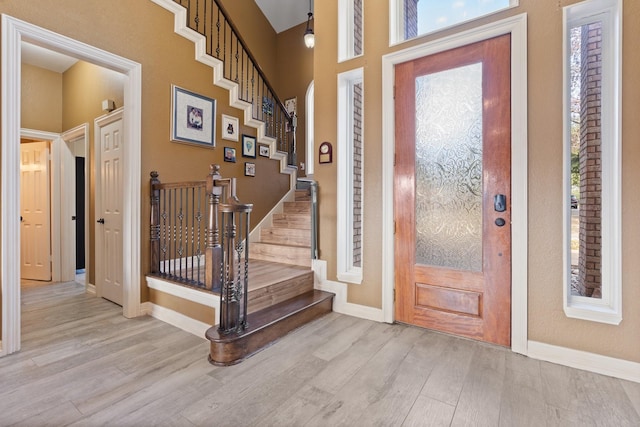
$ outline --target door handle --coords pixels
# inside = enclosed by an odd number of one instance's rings
[[[503,194],[498,194],[494,196],[494,210],[497,212],[502,212],[506,211],[506,196]]]
[[[105,222],[104,218],[101,218],[97,220],[97,223],[104,224]]]

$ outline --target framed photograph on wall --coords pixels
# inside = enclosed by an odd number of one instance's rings
[[[215,147],[215,118],[216,100],[184,89],[172,84],[172,103],[171,136],[172,141],[194,144],[211,148]]]
[[[252,136],[247,135],[243,135],[242,140],[242,156],[245,157],[256,158],[256,138]]]
[[[221,131],[222,139],[234,141],[238,142],[239,130],[239,122],[238,118],[222,114],[222,126]]]
[[[269,157],[270,153],[270,151],[269,146],[265,145],[259,145],[259,155],[263,157]]]
[[[231,162],[235,163],[236,161],[236,149],[231,147],[224,147],[224,161],[227,162]]]
[[[245,162],[245,176],[250,176],[254,177],[255,175],[255,163],[247,162]]]

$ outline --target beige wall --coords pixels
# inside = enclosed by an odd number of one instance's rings
[[[265,158],[255,158],[257,174],[256,178],[244,177],[244,162],[241,156],[239,143],[220,140],[220,114],[231,114],[243,120],[243,113],[228,106],[229,92],[212,85],[212,69],[195,61],[193,43],[175,34],[173,14],[147,0],[132,1],[128,0],[67,0],[64,5],[65,13],[61,13],[59,2],[40,0],[25,2],[0,2],[0,12],[42,27],[140,63],[142,68],[142,160],[140,181],[136,184],[142,187],[141,213],[142,275],[148,271],[149,249],[148,241],[149,219],[149,175],[152,170],[159,170],[161,182],[205,179],[210,163],[220,163],[223,176],[238,178],[238,194],[241,200],[253,203],[252,224],[257,224],[288,189],[289,175],[279,174],[279,163]],[[171,84],[217,99],[217,144],[215,150],[170,142]],[[253,35],[247,34],[246,39],[257,44],[260,39],[270,39],[260,50],[259,58],[272,58],[273,63],[262,66],[266,71],[275,73],[275,34],[262,15],[247,14],[233,2],[228,2],[230,12],[235,10],[234,21],[242,28],[253,28]],[[222,148],[226,145],[235,146],[238,150],[238,163],[223,163]],[[63,126],[74,126],[86,120],[69,111],[64,115]],[[139,278],[142,284],[142,302],[150,299],[143,276]],[[255,135],[255,130],[242,125],[239,132]],[[95,100],[86,100],[88,109],[96,108]],[[75,92],[68,96],[81,97],[81,93]]]
[[[62,74],[27,64],[23,64],[21,71],[21,127],[36,130],[58,133],[62,132],[62,91],[63,85]]]
[[[640,139],[640,123],[637,119],[638,111],[634,96],[623,96],[623,218],[623,242],[623,320],[619,327],[569,318],[564,315],[562,300],[563,277],[562,252],[562,7],[577,1],[521,0],[518,7],[442,33],[408,42],[392,48],[388,46],[388,2],[366,2],[365,7],[365,26],[364,57],[337,64],[337,2],[315,2],[316,42],[314,65],[315,91],[315,142],[336,141],[336,75],[341,72],[364,66],[365,102],[365,168],[364,279],[362,285],[349,285],[348,298],[350,302],[381,308],[381,205],[390,201],[382,199],[380,174],[381,164],[381,116],[382,88],[381,59],[382,55],[464,29],[517,14],[528,13],[528,102],[529,226],[528,339],[633,361],[640,362],[640,342],[636,332],[640,330],[639,287],[640,265],[636,260],[640,255],[640,227],[636,219],[640,198],[634,190],[640,173],[634,165],[640,161],[640,149],[635,142]],[[328,263],[328,278],[336,281],[336,205],[335,201],[336,161],[329,165],[315,165],[315,176],[320,186],[320,254]],[[633,41],[640,37],[640,2],[626,1],[624,7],[623,94],[640,93],[640,79],[636,78],[640,55]]]
[[[313,79],[313,61],[314,49],[309,49],[304,45],[303,36],[306,25],[306,22],[283,32],[279,33],[277,37],[277,55],[278,71],[275,83],[275,88],[282,101],[293,97],[297,98],[297,108],[298,126],[296,130],[297,154],[297,163],[305,162],[306,127],[305,123],[306,117],[305,97],[309,85]],[[306,175],[305,171],[300,170],[300,175]]]

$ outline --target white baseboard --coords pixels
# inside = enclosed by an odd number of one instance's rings
[[[201,338],[205,339],[205,332],[212,326],[203,322],[196,320],[170,309],[149,302],[141,303],[141,309],[143,313],[190,333]]]
[[[532,358],[588,371],[613,377],[640,383],[640,363],[633,362],[625,360],[567,348],[534,341],[528,341],[528,346],[527,355]]]
[[[314,285],[315,289],[331,292],[335,294],[333,302],[333,311],[351,316],[379,322],[383,322],[384,318],[382,309],[351,303],[347,302],[347,284],[339,282],[327,280],[326,275],[326,261],[322,260],[312,260],[312,268],[314,272]]]
[[[212,293],[209,293],[183,286],[182,286],[150,276],[146,276],[146,281],[148,287],[173,296],[213,308],[215,311],[216,323],[219,323],[220,305],[220,296]]]

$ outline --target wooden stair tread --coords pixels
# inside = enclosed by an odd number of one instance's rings
[[[211,341],[211,349],[209,357],[210,362],[217,365],[233,365],[256,353],[289,332],[319,317],[331,312],[334,294],[318,290],[314,290],[253,313],[247,315],[247,328],[241,332],[224,335],[220,333],[217,327],[208,328],[205,337]]]

